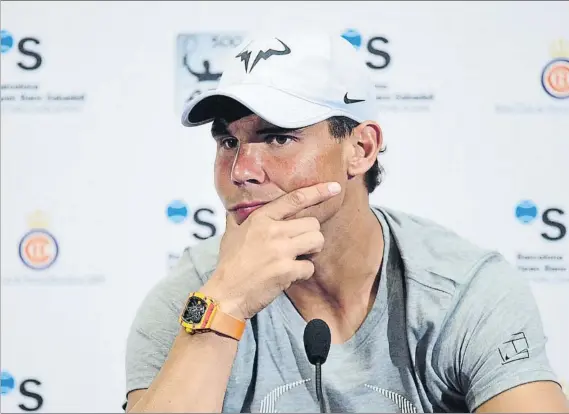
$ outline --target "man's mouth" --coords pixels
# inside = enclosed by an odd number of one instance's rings
[[[268,202],[254,201],[255,202],[241,203],[236,205],[229,209],[232,213],[236,215],[239,221],[240,222],[244,222],[251,213],[264,205]]]

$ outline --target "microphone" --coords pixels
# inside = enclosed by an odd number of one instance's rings
[[[322,391],[321,376],[321,365],[325,363],[330,349],[331,341],[331,334],[328,326],[322,319],[312,319],[307,325],[304,331],[304,346],[309,362],[316,367],[316,392],[317,398],[320,404],[320,413],[326,413],[325,404]]]

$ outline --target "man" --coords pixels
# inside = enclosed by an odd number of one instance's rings
[[[385,208],[369,208],[369,194],[379,182],[380,170],[377,158],[382,146],[382,133],[376,119],[374,87],[354,48],[342,38],[313,32],[254,39],[230,56],[218,88],[189,102],[181,122],[190,127],[212,122],[212,135],[216,142],[215,186],[227,212],[225,235],[186,250],[176,269],[149,293],[138,312],[127,343],[127,412],[319,412],[314,383],[314,367],[306,360],[302,337],[307,321],[317,318],[325,320],[331,329],[332,347],[322,370],[325,407],[329,412],[472,412],[568,412],[567,402],[545,356],[545,337],[530,289],[499,254],[479,248],[432,222]]]

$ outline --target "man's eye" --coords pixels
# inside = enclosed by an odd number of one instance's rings
[[[295,140],[295,138],[291,136],[283,135],[268,135],[265,139],[266,142],[270,144],[274,144],[279,146],[283,146],[289,144],[290,142]]]
[[[236,138],[228,137],[229,138],[225,138],[220,141],[221,146],[225,149],[231,149],[237,147],[238,143],[238,141]]]

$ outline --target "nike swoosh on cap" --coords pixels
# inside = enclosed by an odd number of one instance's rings
[[[363,99],[352,99],[348,98],[348,94],[346,93],[343,100],[345,104],[349,104],[361,102],[366,101]]]

